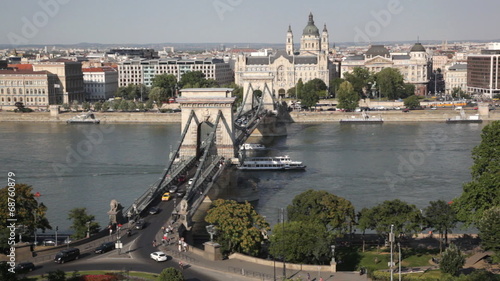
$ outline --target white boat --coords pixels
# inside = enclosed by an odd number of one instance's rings
[[[95,118],[94,113],[93,115],[92,111],[87,112],[87,113],[75,116],[71,118],[66,121],[68,123],[84,123],[99,124],[100,122],[100,120]]]
[[[302,170],[307,167],[300,161],[292,161],[289,156],[279,156],[275,157],[251,157],[244,160],[242,164],[236,167],[241,170]]]
[[[264,145],[256,143],[246,143],[240,146],[240,150],[264,150],[267,148]]]
[[[453,118],[448,118],[446,121],[446,123],[451,124],[470,123],[482,123],[482,120],[481,120],[479,115],[478,114],[474,115],[471,115],[467,116],[463,108],[461,109],[460,110],[460,116],[456,116]]]

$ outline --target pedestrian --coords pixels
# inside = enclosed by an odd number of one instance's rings
[[[109,229],[109,235],[111,236],[112,235],[112,231],[113,231],[111,227]]]
[[[182,272],[184,268],[184,266],[182,262],[183,261],[179,261],[179,267]]]
[[[183,241],[182,244],[183,251],[186,252],[187,250],[187,243]]]
[[[311,274],[307,273],[307,280],[310,281],[311,279],[310,280],[310,275]]]
[[[156,240],[153,240],[152,244],[154,248],[155,246],[156,248]]]
[[[178,251],[181,252],[182,252],[182,243],[179,239],[178,247]]]

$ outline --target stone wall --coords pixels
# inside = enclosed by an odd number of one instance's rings
[[[181,123],[181,113],[159,113],[133,112],[129,113],[125,112],[108,112],[106,113],[95,113],[97,119],[104,123]],[[0,112],[0,122],[11,121],[34,122],[60,122],[64,123],[69,119],[82,113],[63,113],[56,116],[51,116],[49,112],[13,113],[15,112]]]

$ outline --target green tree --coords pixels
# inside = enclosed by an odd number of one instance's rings
[[[71,108],[72,106],[73,110],[78,111],[80,108],[79,104],[77,100],[74,100],[72,103]]]
[[[455,244],[451,244],[445,251],[442,256],[442,258],[440,262],[440,269],[443,273],[447,273],[452,275],[454,276],[458,276],[458,274],[463,267],[463,266],[465,262],[465,258],[462,254],[461,252]]]
[[[103,103],[99,101],[99,102],[94,103],[93,107],[95,111],[101,111],[103,104]]]
[[[125,112],[129,110],[129,102],[125,100],[121,100],[123,101],[121,102],[119,108],[121,111],[125,111]]]
[[[304,84],[301,78],[300,77],[296,85],[296,94],[295,98],[299,99],[303,98],[302,97],[304,86]]]
[[[91,107],[90,103],[88,102],[83,102],[82,105],[82,110],[85,111],[89,111]]]
[[[387,97],[387,99],[392,100],[398,99],[401,97],[401,93],[404,89],[404,80],[403,76],[398,69],[389,67],[383,69],[375,75],[376,79],[377,85],[382,96]]]
[[[128,110],[131,111],[135,111],[137,108],[137,106],[136,102],[135,102],[131,100],[131,101],[128,102]]]
[[[314,89],[313,85],[309,84],[306,83],[304,86],[301,97],[301,105],[310,108],[316,105],[319,100],[319,92]]]
[[[122,101],[125,101],[121,99],[115,99],[112,104],[113,105],[111,105],[114,111],[118,111],[120,108]]]
[[[149,99],[145,104],[145,109],[150,110],[154,108],[154,103],[152,99]]]
[[[7,186],[1,189],[0,190],[0,204],[5,207],[0,209],[0,219],[6,223],[8,218],[12,218],[11,213],[15,214],[17,230],[15,232],[30,236],[34,233],[35,229],[40,229],[44,231],[47,229],[52,229],[46,217],[47,208],[42,202],[39,205],[33,192],[32,186],[24,184],[16,184],[11,187]],[[10,244],[8,244],[9,232],[7,228],[2,228],[6,232],[1,232],[0,241],[0,247],[8,248]],[[12,206],[12,196],[15,196],[15,206]],[[9,210],[10,206],[14,209]]]
[[[314,190],[310,189],[298,195],[292,200],[292,204],[287,207],[289,221],[309,221],[323,225],[329,230],[339,235],[341,234],[350,233],[352,224],[355,220],[355,211],[353,206],[350,201],[343,198],[327,192],[328,191]]]
[[[413,95],[412,95],[404,99],[404,106],[410,109],[415,109],[420,107],[420,102],[417,96]]]
[[[86,237],[87,231],[89,231],[89,235],[98,232],[100,227],[98,223],[94,221],[95,217],[92,215],[87,214],[86,208],[74,208],[69,211],[68,220],[72,220],[72,225],[69,227],[74,230],[74,234],[71,236],[76,239],[80,239]]]
[[[164,89],[159,87],[156,87],[152,89],[149,94],[149,99],[154,101],[157,105],[160,108],[163,102],[168,100],[168,91]]]
[[[353,87],[354,92],[360,96],[360,97],[365,96],[366,89],[368,88],[369,83],[374,81],[374,78],[367,68],[361,67],[354,67],[352,72],[348,72],[344,73],[344,80],[350,82]]]
[[[482,247],[487,250],[493,250],[500,257],[500,206],[497,206],[484,211],[483,216],[477,224],[478,229],[481,240]]]
[[[114,97],[127,98],[128,96],[128,90],[129,90],[128,86],[122,86],[124,87],[119,87],[116,91]]]
[[[55,271],[49,271],[47,275],[47,281],[66,281],[66,276],[65,272],[59,269]]]
[[[183,281],[184,279],[183,273],[181,271],[177,269],[172,267],[168,267],[168,268],[163,269],[159,276],[157,280],[160,281]]]
[[[331,251],[330,246],[332,241],[329,237],[326,227],[313,221],[293,221],[291,222],[281,223],[274,225],[270,241],[270,246],[269,251],[271,255],[277,258],[284,258],[286,262],[306,264],[326,264],[331,258]]]
[[[409,97],[413,95],[415,95],[415,85],[413,84],[408,83],[404,83],[403,85],[402,94],[401,93],[400,98],[405,98]]]
[[[106,101],[102,104],[101,111],[105,112],[109,110],[110,108],[110,103],[107,101]]]
[[[456,226],[457,220],[455,212],[448,203],[442,200],[437,201],[431,201],[429,206],[424,210],[424,217],[427,223],[427,226],[433,228],[434,230],[439,232],[440,238],[440,254],[442,251],[442,240],[444,235],[446,245],[448,240],[447,237],[448,233]]]
[[[0,262],[0,280],[11,281],[17,281],[18,279],[15,272],[9,271],[9,269],[11,269],[10,265],[6,262]]]
[[[391,225],[394,225],[394,233],[408,236],[420,232],[423,221],[422,215],[415,205],[411,205],[398,199],[386,201],[369,209],[370,208],[363,208],[358,216],[358,228],[364,232],[367,229],[375,230],[380,236],[387,237],[390,232]]]
[[[337,92],[340,87],[340,85],[346,80],[341,78],[336,77],[338,78],[331,79],[329,84],[330,92],[335,98]]]
[[[182,86],[182,88],[192,88],[190,87],[199,88],[204,88],[204,86],[207,83],[205,78],[205,74],[201,71],[191,71],[183,74],[179,82]]]
[[[359,102],[359,95],[355,92],[351,83],[347,81],[344,81],[340,86],[337,92],[336,97],[338,102],[337,107],[340,108],[350,111],[354,111],[357,106],[358,108]]]
[[[156,75],[152,80],[152,88],[158,87],[167,90],[168,94],[168,97],[172,97],[175,93],[175,89],[177,85],[177,78],[175,75],[171,74],[162,74],[160,75]]]
[[[454,201],[453,207],[455,208],[459,220],[464,222],[466,226],[479,221],[482,216],[484,211],[496,206],[500,206],[500,121],[494,121],[483,128],[481,136],[481,143],[472,150],[472,156],[474,163],[471,168],[472,172],[472,180],[463,185],[463,191],[460,197]]]
[[[218,232],[216,241],[223,246],[223,250],[231,252],[237,252],[249,254],[254,256],[258,254],[261,248],[262,243],[264,240],[264,235],[270,228],[265,219],[256,212],[251,204],[247,202],[241,204],[235,201],[219,199],[213,202],[205,217],[205,221],[216,226]]]
[[[68,103],[63,103],[62,106],[64,110],[69,111],[71,107],[70,106]]]
[[[139,111],[144,111],[145,110],[145,106],[144,103],[140,102],[137,104],[137,109],[139,109]]]

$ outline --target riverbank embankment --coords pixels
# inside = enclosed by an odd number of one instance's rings
[[[369,118],[381,118],[386,122],[444,122],[449,118],[454,118],[460,115],[459,111],[451,109],[440,109],[438,110],[416,110],[408,112],[403,112],[399,110],[385,111],[367,111]],[[98,112],[94,114],[103,123],[181,123],[181,113],[134,112]],[[342,119],[361,118],[361,112],[320,111],[293,111],[289,113],[290,115],[290,122],[305,123],[309,123],[338,122]],[[82,113],[70,112],[62,113],[52,117],[49,112],[16,113],[4,111],[0,113],[0,122],[57,122],[64,123],[69,119]],[[481,116],[482,120],[487,121],[500,120],[500,110],[491,110],[487,116]],[[466,115],[473,115],[477,114],[477,110],[466,110]]]

